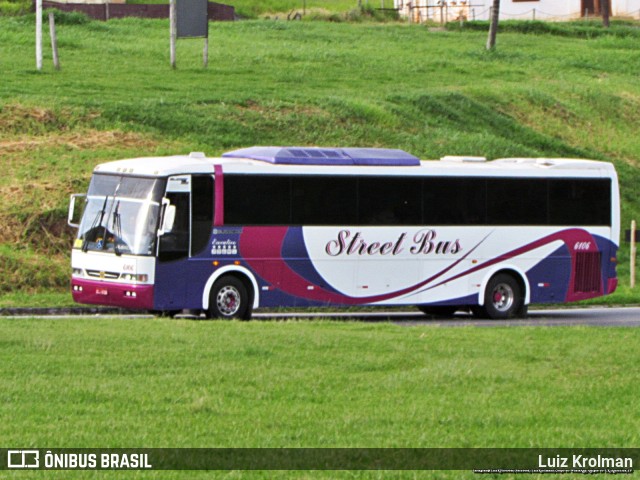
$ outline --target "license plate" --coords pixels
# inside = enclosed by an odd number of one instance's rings
[[[98,295],[107,296],[108,294],[108,290],[106,289],[96,289],[96,294]]]

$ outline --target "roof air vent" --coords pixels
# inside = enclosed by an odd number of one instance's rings
[[[281,165],[330,165],[383,166],[420,166],[420,159],[404,151],[395,149],[365,148],[329,148],[307,147],[252,147],[224,153],[221,157],[256,160]]]

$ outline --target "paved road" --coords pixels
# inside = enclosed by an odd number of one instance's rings
[[[450,317],[428,317],[419,312],[392,312],[342,313],[324,313],[320,314],[302,313],[273,314],[269,313],[258,313],[253,316],[258,320],[305,318],[333,318],[341,320],[370,321],[389,321],[402,326],[462,327],[466,326],[485,327],[518,326],[576,326],[580,325],[593,326],[611,326],[640,327],[640,307],[611,308],[601,307],[588,308],[550,309],[540,310],[530,309],[528,318],[503,321],[489,320],[479,320],[471,315],[462,312]]]
[[[357,313],[308,313],[304,312],[296,313],[254,313],[254,319],[258,321],[271,321],[283,319],[314,319],[327,318],[348,321],[381,322],[389,321],[400,326],[466,327],[541,326],[549,327],[558,326],[595,326],[640,327],[640,307],[609,308],[603,307],[591,308],[539,309],[530,309],[528,318],[504,321],[486,320],[479,320],[470,315],[462,312],[447,318],[428,317],[417,311],[394,312],[390,311],[380,311]],[[24,313],[1,317],[11,319],[29,318],[66,319],[79,317],[80,315],[50,314],[45,315],[33,314]],[[131,319],[153,318],[149,315],[120,315],[110,312],[105,314],[93,313],[80,316],[95,318],[117,317]]]
[[[429,325],[446,327],[465,326],[487,327],[506,326],[543,326],[547,327],[560,326],[595,326],[640,327],[640,307],[612,308],[599,308],[582,308],[535,310],[530,310],[527,318],[504,321],[486,320],[479,320],[469,315],[459,314],[449,319],[432,319],[424,317],[420,319],[401,320],[394,323],[406,326],[420,326]]]

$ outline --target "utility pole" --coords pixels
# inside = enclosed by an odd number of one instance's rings
[[[42,0],[36,0],[36,67],[38,71],[42,69],[43,56],[42,47]]]
[[[493,5],[491,8],[491,14],[489,32],[486,47],[487,50],[492,50],[495,48],[499,17],[500,4],[500,0],[493,0]]]
[[[170,0],[170,59],[171,68],[174,69],[176,68],[176,50],[177,28],[176,4],[176,0]]]

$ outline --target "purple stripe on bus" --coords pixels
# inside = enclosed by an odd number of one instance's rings
[[[599,292],[575,292],[575,269],[577,252],[598,252],[598,245],[594,237],[588,232],[584,230],[575,228],[561,231],[542,238],[517,249],[513,250],[491,260],[485,262],[452,277],[449,277],[437,284],[429,287],[428,290],[458,279],[494,265],[511,259],[518,256],[556,241],[562,241],[568,249],[572,265],[566,298],[562,300],[569,302],[581,300],[604,294],[602,284]]]
[[[220,226],[224,225],[224,179],[223,170],[221,165],[214,165],[215,181],[215,199],[214,222],[214,226]]]
[[[281,256],[282,247],[287,234],[288,227],[245,227],[240,238],[239,252],[244,260],[264,281],[293,296],[309,299],[325,303],[333,303],[351,305],[374,303],[392,299],[407,295],[437,279],[463,260],[484,241],[484,239],[462,258],[442,271],[427,279],[415,285],[396,291],[385,294],[365,297],[353,297],[325,289],[311,282],[290,268]],[[312,291],[308,287],[313,287]]]

